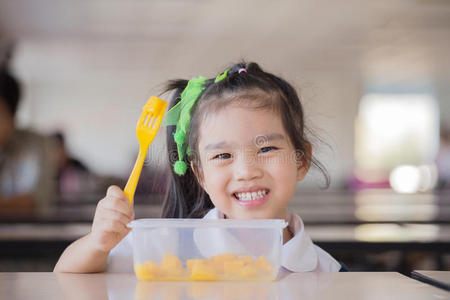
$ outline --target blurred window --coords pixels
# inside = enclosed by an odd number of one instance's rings
[[[439,109],[436,101],[430,94],[367,94],[360,100],[359,111],[355,124],[355,150],[356,168],[355,172],[358,179],[367,182],[388,181],[392,171],[401,166],[411,166],[419,168],[425,166],[433,168],[439,146]]]

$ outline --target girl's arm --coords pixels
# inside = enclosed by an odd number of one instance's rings
[[[129,202],[122,190],[114,185],[108,188],[106,197],[99,201],[96,209],[91,232],[85,236],[72,243],[63,253],[59,259],[54,269],[54,272],[87,273],[98,272],[103,272],[106,268],[107,257],[110,251],[129,233],[130,229],[126,226],[134,217],[134,210],[129,206]]]
[[[95,249],[90,241],[91,237],[91,232],[85,236],[75,241],[65,249],[54,268],[54,272],[86,273],[103,272],[106,268],[106,264],[109,251],[107,252]]]

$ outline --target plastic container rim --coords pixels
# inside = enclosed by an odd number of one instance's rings
[[[146,218],[144,219],[139,219],[131,221],[127,226],[134,229],[149,228],[174,227],[181,228],[202,228],[206,227],[227,228],[250,228],[254,229],[263,228],[284,229],[288,224],[284,219],[256,219],[248,220],[226,219],[181,219],[159,218]]]

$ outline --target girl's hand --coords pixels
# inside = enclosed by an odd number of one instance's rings
[[[96,249],[104,252],[108,252],[112,249],[128,234],[131,229],[127,227],[127,224],[134,219],[134,213],[133,208],[129,206],[129,201],[122,190],[116,186],[110,186],[107,191],[106,197],[99,201],[97,206],[89,239],[92,246]]]

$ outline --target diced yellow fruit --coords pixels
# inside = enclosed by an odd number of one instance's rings
[[[214,256],[210,258],[211,263],[212,265],[215,269],[217,273],[223,273],[224,271],[224,263],[229,261],[233,261],[236,260],[236,256],[234,254],[226,253],[228,254],[223,254]]]
[[[134,268],[136,276],[139,280],[151,280],[155,279],[155,275],[150,272],[149,271],[145,264],[136,263],[135,265],[134,263]]]
[[[271,273],[273,269],[272,265],[270,263],[264,256],[261,256],[257,258],[254,263],[255,263],[255,265],[261,269],[266,273]]]
[[[145,262],[145,266],[150,274],[151,274],[156,277],[162,275],[161,272],[162,271],[159,265],[149,260]]]
[[[182,263],[178,257],[173,255],[169,253],[166,253],[163,258],[163,260],[161,266],[166,276],[178,276],[182,273],[183,269]]]
[[[165,267],[163,268],[162,269],[163,273],[167,280],[177,280],[177,277],[181,275],[183,271],[182,269],[175,268],[171,268]]]
[[[208,259],[190,259],[186,261],[186,269],[184,269],[181,260],[176,256],[167,252],[163,258],[161,264],[157,264],[152,261],[147,261],[143,264],[137,262],[134,266],[136,277],[140,280],[184,280],[188,279],[200,281],[207,281],[223,279],[224,280],[234,280],[238,279],[245,280],[259,280],[272,276],[273,270],[273,266],[263,255],[254,260],[251,256],[237,256],[233,254],[223,254],[212,257]]]
[[[195,264],[204,262],[204,260],[202,259],[189,259],[186,261],[186,265],[187,269],[191,274],[193,267]]]
[[[179,258],[176,256],[170,253],[166,253],[163,258],[162,265],[162,267],[166,268],[182,268],[182,264]]]
[[[253,279],[257,278],[259,274],[258,269],[251,265],[247,265],[243,267],[240,272],[241,277],[245,279]]]
[[[217,275],[213,267],[212,267],[205,263],[199,262],[194,264],[192,268],[191,279],[194,280],[217,280]]]
[[[234,260],[236,261],[228,261],[224,262],[224,271],[225,275],[238,275],[245,265],[244,261]]]

